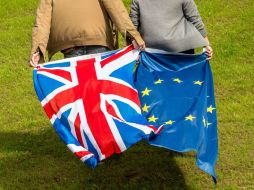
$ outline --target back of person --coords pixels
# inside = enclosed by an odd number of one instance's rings
[[[29,61],[30,66],[36,67],[38,63],[44,62],[46,57],[45,55],[48,50],[49,58],[51,58],[56,52],[60,51],[63,53],[65,58],[87,54],[103,52],[112,49],[116,49],[117,45],[116,41],[117,37],[114,33],[115,27],[122,34],[125,39],[130,39],[135,48],[145,48],[145,43],[129,18],[128,13],[122,1],[123,0],[77,0],[73,1],[67,0],[41,0],[38,7],[37,11],[35,24],[33,28],[32,43],[31,53]]]
[[[113,36],[112,31],[112,24],[108,15],[105,9],[98,0],[76,0],[72,2],[65,0],[54,0],[52,8],[52,16],[48,48],[50,54],[53,54],[57,51],[65,49],[71,46],[76,46],[95,45],[93,44],[104,46],[114,50]]]
[[[207,35],[203,23],[193,0],[156,0],[158,1],[150,0],[133,0],[131,7],[131,11],[130,15],[133,22],[136,27],[140,33],[146,43],[146,46],[152,48],[161,49],[172,52],[180,52],[200,47],[207,46],[208,42],[203,38]]]

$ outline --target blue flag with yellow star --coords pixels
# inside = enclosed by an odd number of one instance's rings
[[[190,55],[182,54],[171,54],[165,52],[161,53],[150,51],[150,52],[140,52],[140,62],[134,74],[135,87],[138,89],[143,113],[150,124],[158,127],[164,125],[163,130],[156,136],[150,139],[150,144],[161,147],[180,152],[196,151],[196,163],[199,168],[211,175],[216,179],[215,169],[214,168],[217,160],[218,150],[217,124],[215,98],[214,96],[213,81],[210,65],[206,58],[205,54]]]

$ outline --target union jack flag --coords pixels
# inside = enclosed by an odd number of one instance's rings
[[[156,128],[151,126],[141,114],[140,103],[137,91],[134,87],[132,74],[139,51],[134,50],[131,45],[123,49],[113,52],[83,56],[49,63],[39,66],[34,70],[33,75],[35,89],[43,107],[53,126],[56,131],[67,146],[78,158],[93,168],[102,160],[110,156],[115,153],[120,153],[124,151],[133,144],[143,139],[147,139],[152,135],[158,133],[162,127]]]

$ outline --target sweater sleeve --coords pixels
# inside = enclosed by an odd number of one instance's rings
[[[143,40],[133,24],[125,7],[122,1],[123,0],[102,0],[102,2],[104,6],[112,21],[113,21],[117,28],[124,37],[126,40],[127,35],[131,35],[137,42],[138,44],[142,44],[143,42]]]
[[[31,55],[39,49],[42,54],[40,62],[44,62],[45,60],[45,55],[49,37],[51,24],[52,8],[52,0],[40,0],[39,6],[38,6],[36,14],[36,18],[35,23],[33,28],[32,37],[32,46]]]
[[[138,1],[136,0],[132,0],[132,2],[130,12],[130,17],[132,21],[132,22],[136,28],[138,30],[140,23],[140,15]]]
[[[183,10],[185,18],[194,25],[204,38],[205,37],[207,36],[207,32],[206,32],[204,24],[201,17],[199,13],[196,5],[194,1],[195,0],[184,0],[183,5]]]

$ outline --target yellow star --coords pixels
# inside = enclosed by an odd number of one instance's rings
[[[159,79],[153,83],[156,84],[160,84],[164,81],[160,79]]]
[[[175,121],[170,120],[166,122],[165,123],[165,124],[170,125],[172,125]]]
[[[192,121],[193,121],[193,119],[197,118],[192,116],[192,115],[188,115],[190,116],[185,117],[186,122],[187,120]]]
[[[145,95],[149,96],[149,93],[153,90],[149,90],[147,87],[143,92],[142,90],[142,97],[146,96]]]
[[[148,109],[151,107],[146,105],[146,103],[142,108],[143,112],[148,112]]]
[[[194,81],[193,83],[197,85],[200,85],[201,86],[203,82],[198,80],[199,81]]]
[[[153,115],[147,119],[149,120],[147,121],[152,122],[156,122],[157,119],[158,121],[158,118],[157,118]]]
[[[211,105],[207,108],[207,112],[213,113],[213,110],[217,109],[211,106],[213,105]]]
[[[178,78],[174,78],[173,81],[177,83],[179,83],[184,82],[182,81]]]

